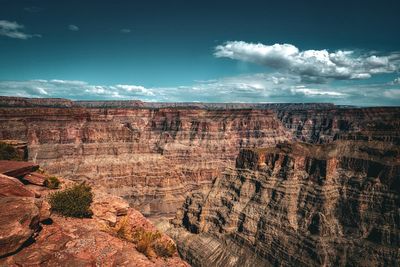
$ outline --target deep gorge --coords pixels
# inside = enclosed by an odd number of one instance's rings
[[[255,105],[248,104],[214,105],[201,104],[173,105],[136,102],[129,103],[52,101],[33,102],[28,99],[3,99],[0,111],[0,140],[19,140],[27,143],[28,159],[37,163],[51,173],[76,181],[85,181],[109,193],[122,197],[148,217],[174,218],[167,231],[176,241],[182,257],[194,266],[267,266],[278,265],[289,266],[292,262],[299,266],[353,266],[357,265],[394,266],[399,258],[400,232],[399,194],[400,190],[400,108],[362,108],[334,106],[329,104]]]

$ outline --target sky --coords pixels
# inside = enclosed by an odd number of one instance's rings
[[[240,1],[148,0],[144,1],[100,0],[69,0],[0,0],[0,95],[31,97],[59,97],[77,100],[112,100],[135,99],[146,101],[181,102],[327,102],[345,105],[372,106],[400,106],[400,1],[390,0],[372,1],[368,0],[306,1],[262,1],[254,0]]]

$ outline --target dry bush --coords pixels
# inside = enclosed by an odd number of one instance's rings
[[[112,227],[107,225],[102,225],[102,230],[111,234],[121,239],[123,239],[128,241],[133,242],[133,235],[132,230],[128,216],[124,216],[118,221],[116,225]]]
[[[141,227],[133,231],[128,216],[124,216],[114,227],[103,225],[102,230],[120,238],[136,244],[136,249],[143,254],[149,258],[162,257],[172,257],[176,251],[176,247],[174,243],[170,240],[166,240],[162,239],[162,234],[158,231],[148,231]]]
[[[133,238],[134,236],[134,241],[137,245],[137,250],[146,255],[149,259],[156,256],[165,257],[172,257],[176,251],[176,247],[174,243],[170,240],[162,239],[162,234],[158,231],[153,232],[147,231],[141,228],[134,232]]]
[[[139,228],[139,229],[135,231],[133,236],[134,238],[134,242],[137,246],[137,250],[145,255],[149,258],[155,257],[157,255],[156,254],[153,247],[154,243],[157,239],[161,238],[161,233],[157,231],[156,232],[152,232],[144,230],[143,228]]]
[[[53,176],[48,178],[47,178],[44,183],[45,186],[50,189],[57,189],[59,188],[61,183],[57,177]]]
[[[170,240],[157,240],[154,245],[154,249],[156,253],[158,256],[166,258],[171,257],[174,255],[177,250],[176,245]]]

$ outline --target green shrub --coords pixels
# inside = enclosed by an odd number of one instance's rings
[[[0,160],[16,160],[18,161],[22,160],[21,156],[20,155],[16,149],[11,145],[1,142],[0,143]]]
[[[44,183],[44,185],[50,189],[58,189],[60,185],[60,182],[58,178],[54,176],[47,178]]]
[[[70,188],[51,194],[50,193],[49,202],[53,211],[65,216],[72,217],[83,218],[92,216],[92,212],[90,209],[90,205],[93,200],[93,195],[91,191],[91,187],[83,183],[82,184],[76,185]]]

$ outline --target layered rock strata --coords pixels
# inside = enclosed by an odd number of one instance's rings
[[[73,101],[62,99],[37,99],[0,97],[0,139],[17,139],[27,143],[29,159],[40,164],[53,174],[102,186],[110,193],[123,197],[147,216],[172,216],[185,199],[185,194],[194,190],[209,187],[213,180],[227,167],[234,167],[235,158],[241,148],[269,146],[283,141],[298,140],[310,143],[328,143],[338,140],[362,140],[379,141],[391,144],[399,144],[400,108],[364,108],[338,107],[331,104],[254,104],[204,103],[148,103],[137,101]]]
[[[288,143],[265,149],[243,149],[236,160],[236,167],[225,171],[223,175],[216,179],[209,192],[196,192],[187,198],[182,208],[172,222],[176,226],[168,231],[177,241],[181,254],[194,266],[397,266],[400,255],[400,147],[380,142],[344,141],[338,141],[324,145],[313,145],[301,143]]]
[[[145,214],[160,215],[173,214],[184,200],[184,195],[191,190],[209,185],[214,178],[218,176],[225,167],[234,165],[235,157],[240,147],[268,145],[287,140],[291,137],[271,110],[212,110],[190,109],[118,109],[50,108],[0,108],[0,139],[19,139],[28,142],[30,160],[38,163],[51,173],[75,180],[86,180],[91,183],[103,186],[111,193],[122,196]]]

